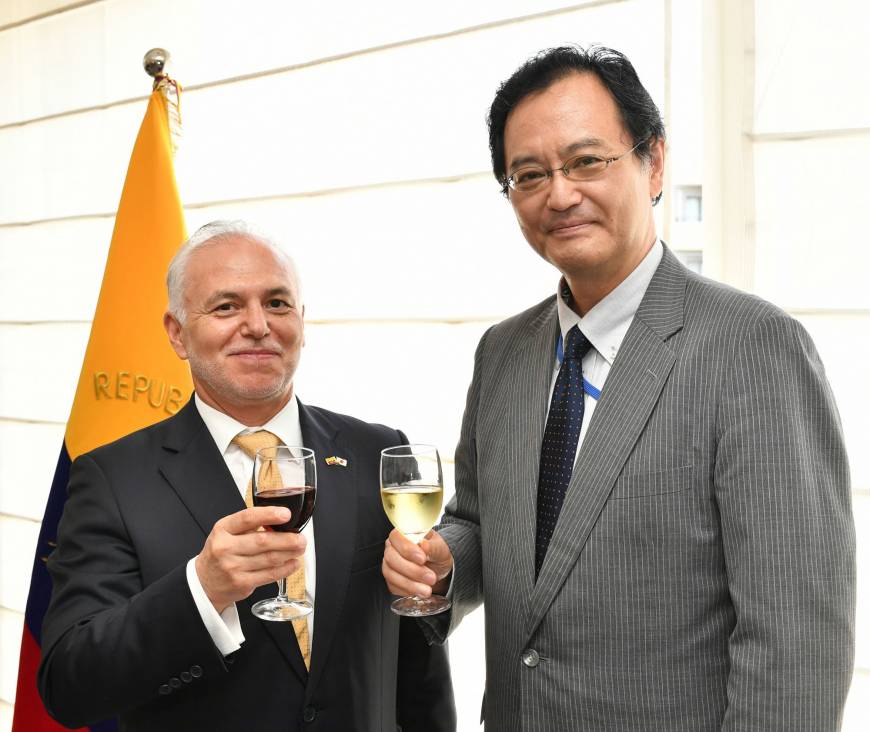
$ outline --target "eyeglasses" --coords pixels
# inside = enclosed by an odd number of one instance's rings
[[[567,179],[576,182],[589,181],[602,175],[610,165],[628,155],[638,148],[645,140],[641,140],[633,147],[620,155],[609,158],[603,158],[595,155],[583,154],[572,157],[559,167],[549,170],[541,166],[528,166],[519,169],[505,179],[505,184],[515,191],[526,193],[535,191],[540,189],[548,183],[557,171],[561,171]]]

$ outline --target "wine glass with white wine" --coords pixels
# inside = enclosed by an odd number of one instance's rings
[[[443,498],[443,477],[440,457],[435,446],[422,444],[411,444],[387,448],[381,451],[380,475],[381,481],[381,496],[384,509],[393,526],[414,543],[419,544],[435,524],[440,516]],[[392,611],[399,615],[414,617],[433,615],[449,609],[451,602],[438,594],[425,598],[413,596],[399,598],[391,604]]]

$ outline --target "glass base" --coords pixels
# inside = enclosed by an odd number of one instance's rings
[[[413,596],[399,598],[391,603],[391,608],[394,613],[401,616],[410,617],[423,617],[438,614],[447,610],[451,607],[451,603],[447,598],[437,595],[433,595],[428,598]]]
[[[252,614],[263,620],[279,622],[286,622],[305,617],[313,611],[313,606],[308,600],[296,599],[284,599],[278,597],[261,601],[252,606]]]

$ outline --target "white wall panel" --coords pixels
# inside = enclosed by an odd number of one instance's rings
[[[0,106],[0,125],[60,110],[78,107],[105,96],[103,80],[107,61],[106,52],[105,3],[95,3],[0,33],[0,47],[13,44],[18,58],[17,76],[0,82],[0,91],[6,91],[5,85],[15,85],[18,109],[10,110],[4,105]]]
[[[306,344],[296,381],[296,392],[302,401],[352,415],[367,421],[378,422],[403,430],[411,440],[436,444],[443,456],[451,458],[458,438],[467,389],[471,379],[474,349],[488,322],[462,325],[430,324],[385,324],[313,325],[306,328]]]
[[[21,65],[20,55],[20,39],[16,34],[9,32],[4,33],[0,32],[0,67],[5,71],[0,77],[0,94],[4,100],[0,113],[0,121],[4,118],[15,119],[19,117],[22,105],[21,100],[20,87],[23,81],[20,69]],[[4,5],[0,2],[0,14]]]
[[[870,673],[864,672],[857,672],[853,678],[845,710],[842,732],[866,732],[870,727]]]
[[[89,332],[89,325],[46,325],[34,326],[0,325],[0,352],[4,355],[0,361],[0,417],[46,421],[65,422],[68,417],[79,375]]]
[[[755,97],[755,132],[832,129],[870,126],[870,99],[861,71],[870,65],[870,46],[867,42],[867,32],[870,27],[870,5],[852,0],[829,0],[821,4],[815,0],[791,0],[786,6],[779,0],[755,0],[755,48],[756,70]],[[811,186],[814,195],[819,186]]]
[[[147,92],[147,81],[141,69],[141,58],[150,47],[165,46],[173,55],[172,72],[183,76],[183,83],[191,85],[298,64],[421,37],[446,33],[484,23],[491,23],[563,7],[566,3],[555,0],[484,0],[473,3],[449,0],[435,4],[409,3],[399,0],[381,0],[375,5],[346,0],[302,4],[271,0],[249,0],[243,4],[230,0],[108,0],[0,33],[0,58],[4,57],[4,48],[14,47],[21,62],[17,69],[0,80],[0,92],[18,91],[17,105],[0,107],[0,124],[143,95]],[[42,0],[39,5],[62,5]],[[0,8],[0,26],[4,14]]]
[[[853,506],[856,527],[858,586],[856,618],[856,649],[855,662],[856,666],[870,672],[870,625],[865,620],[870,617],[870,494],[862,493],[855,496]]]
[[[0,223],[25,222],[41,219],[99,213],[114,212],[117,206],[134,142],[145,111],[145,102],[122,106],[99,112],[75,115],[0,131],[0,157],[5,175],[0,176]]]
[[[365,185],[387,181],[449,176],[489,169],[484,116],[497,84],[530,55],[545,46],[572,41],[614,43],[630,55],[656,98],[661,99],[662,49],[648,43],[649,34],[662,26],[660,3],[635,1],[592,8],[361,56],[233,85],[189,92],[182,99],[185,136],[176,167],[185,203]],[[24,221],[115,210],[131,146],[144,106],[137,103],[0,131],[0,156],[16,174],[0,182],[0,222]]]
[[[870,316],[800,316],[801,320],[813,338],[825,366],[826,374],[835,395],[843,426],[853,479],[853,489],[870,489],[870,452],[867,448],[870,443],[870,414],[867,409],[870,404],[870,382],[867,377],[867,365],[870,361]]]
[[[13,23],[21,22],[41,14],[62,9],[75,3],[77,0],[4,0],[0,5],[0,27]]]
[[[500,318],[528,307],[554,292],[559,274],[533,251],[519,232],[512,209],[491,177],[486,175],[471,180],[431,185],[387,187],[322,196],[195,209],[187,213],[190,231],[215,218],[244,218],[277,239],[296,259],[303,281],[308,319],[414,318]]]
[[[10,514],[42,521],[46,501],[63,441],[64,429],[63,425],[52,425],[0,422],[0,514]]]
[[[400,48],[300,70],[296,72],[188,94],[185,103],[186,144],[178,160],[179,176],[187,202],[218,200],[280,192],[305,192],[410,179],[427,179],[489,170],[489,159],[484,118],[498,84],[524,60],[543,47],[571,41],[606,41],[620,46],[633,58],[645,80],[651,83],[653,95],[660,97],[661,51],[647,43],[650,31],[661,26],[660,3],[632,3],[603,6]]]
[[[23,623],[23,614],[0,609],[0,648],[4,649],[0,657],[0,699],[11,703],[14,702],[17,683],[17,675],[18,659]],[[3,714],[0,710],[0,729],[7,729],[2,726]]]
[[[870,185],[866,173],[870,166],[870,135],[853,137],[759,144],[755,145],[756,197],[756,292],[786,308],[870,308],[870,290],[865,283],[870,268],[870,249],[867,245],[866,227],[859,213],[865,210],[870,199]]]
[[[480,724],[480,713],[485,683],[485,610],[481,607],[464,617],[460,626],[450,637],[448,645],[452,679],[457,712],[458,732],[478,732],[483,729]]]
[[[32,570],[34,554],[41,523],[23,519],[19,519],[0,515],[0,606],[24,613]]]
[[[94,218],[26,226],[0,228],[0,290],[4,295],[0,311],[0,320],[30,322],[50,320],[88,320],[93,317],[114,223],[112,218]]]

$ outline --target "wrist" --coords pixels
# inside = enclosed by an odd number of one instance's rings
[[[201,587],[207,598],[218,614],[222,613],[232,602],[220,597],[212,591],[205,579],[205,573],[201,563],[203,559],[201,554],[196,557],[194,564],[194,568]]]

